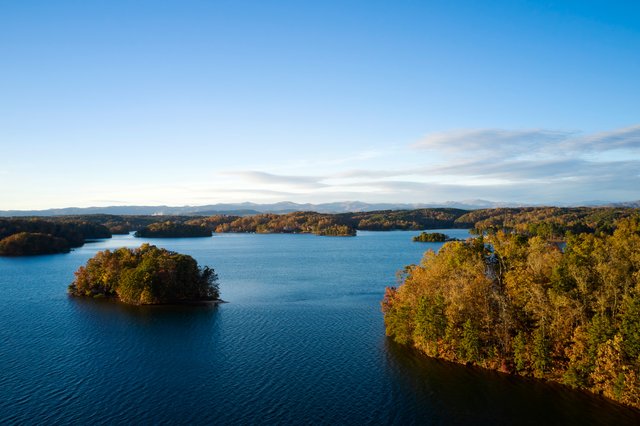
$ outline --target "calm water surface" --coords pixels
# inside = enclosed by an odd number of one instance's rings
[[[212,238],[157,240],[123,236],[87,245],[68,254],[22,258],[0,258],[0,424],[89,424],[271,424],[275,423],[376,424],[640,424],[640,414],[591,395],[557,386],[431,360],[386,340],[379,305],[385,286],[395,284],[395,272],[406,264],[417,263],[426,249],[441,247],[436,243],[411,243],[411,237],[419,232],[359,232],[356,238],[336,238],[301,235],[221,234]],[[75,270],[100,249],[137,246],[145,241],[194,256],[199,263],[213,266],[219,274],[223,299],[231,302],[217,307],[131,307],[107,301],[69,299],[65,293]],[[451,236],[466,237],[466,230],[445,230]]]

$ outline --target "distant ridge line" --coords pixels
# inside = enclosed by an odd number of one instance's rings
[[[307,203],[282,202],[261,204],[249,202],[237,203],[221,203],[198,206],[135,206],[77,207],[57,208],[38,210],[0,210],[0,216],[4,217],[19,216],[56,216],[98,214],[129,215],[192,215],[197,216],[222,214],[243,216],[264,213],[288,213],[296,211],[314,211],[320,213],[338,213],[361,212],[384,210],[407,210],[425,208],[453,208],[465,210],[473,210],[503,207],[541,207],[545,206],[566,207],[627,207],[640,208],[640,201],[614,202],[595,201],[567,204],[542,204],[495,202],[484,200],[469,200],[467,201],[452,201],[441,203],[368,203],[357,201],[334,202],[317,204]]]

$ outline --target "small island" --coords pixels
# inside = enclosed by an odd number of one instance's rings
[[[209,237],[213,236],[211,230],[203,226],[175,222],[169,221],[164,222],[153,223],[137,231],[134,235],[135,237],[152,238],[186,238]]]
[[[455,240],[442,233],[434,232],[435,233],[422,232],[419,236],[414,236],[412,240],[415,242],[440,242],[455,241]]]
[[[209,301],[220,301],[219,294],[218,277],[214,270],[208,267],[199,267],[195,259],[190,256],[145,244],[136,249],[121,248],[114,251],[107,250],[99,252],[75,272],[75,279],[68,289],[69,295],[79,297],[114,298],[128,304],[141,305],[187,303]]]
[[[335,236],[339,237],[352,236],[356,236],[356,229],[352,227],[345,225],[339,225],[335,224],[337,225],[332,225],[322,228],[315,232],[316,235],[325,236]]]

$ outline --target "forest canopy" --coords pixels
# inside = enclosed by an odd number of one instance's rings
[[[174,303],[198,301],[212,301],[219,300],[218,277],[214,270],[206,266],[201,268],[193,257],[146,244],[136,249],[121,248],[113,251],[108,250],[99,252],[75,272],[75,279],[68,289],[70,295],[84,297],[109,297],[116,298],[125,303],[137,305]]]
[[[170,221],[163,222],[155,223],[146,226],[135,233],[135,237],[156,238],[183,238],[206,237],[211,237],[212,233],[207,227],[193,224],[182,223]]]
[[[451,240],[446,234],[435,232],[431,233],[423,232],[418,235],[413,237],[412,241],[417,242],[445,242]]]
[[[203,225],[216,232],[261,233],[307,233],[330,236],[352,236],[356,235],[356,230],[349,221],[343,219],[337,215],[323,214],[312,212],[296,212],[284,214],[261,214],[243,217],[218,215],[205,218],[194,219],[186,223]]]
[[[619,220],[612,235],[583,233],[569,236],[563,251],[555,242],[540,237],[499,231],[488,236],[445,244],[439,252],[428,251],[419,265],[409,266],[403,271],[399,288],[388,288],[382,303],[387,335],[400,343],[413,346],[430,356],[456,362],[551,380],[598,393],[625,404],[640,408],[640,221],[637,217]]]
[[[568,231],[574,234],[583,233],[598,233],[611,234],[615,229],[617,220],[636,216],[640,210],[636,208],[608,207],[523,207],[521,208],[499,208],[471,211],[459,217],[455,222],[472,224],[477,234],[495,232],[499,230],[505,230],[533,236],[537,235],[546,238],[563,239]]]
[[[45,254],[66,253],[70,251],[70,246],[67,240],[47,234],[40,233],[20,232],[0,240],[0,255],[5,256],[20,256]]]

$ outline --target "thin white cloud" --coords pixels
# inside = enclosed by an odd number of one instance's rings
[[[197,196],[198,199],[205,199],[222,194],[227,195],[239,195],[246,196],[258,193],[265,196],[269,196],[282,199],[286,199],[288,197],[299,194],[299,192],[270,190],[268,189],[254,187],[252,188],[226,188],[214,187],[200,192],[205,195]]]
[[[306,197],[308,201],[329,196],[373,201],[422,202],[483,198],[494,200],[536,202],[574,202],[597,199],[608,200],[623,200],[640,199],[640,154],[636,153],[640,145],[640,125],[586,136],[571,132],[540,129],[528,130],[508,130],[492,129],[445,132],[430,135],[405,153],[413,166],[404,168],[392,167],[360,168],[327,172],[321,175],[290,175],[261,171],[240,171],[231,173],[245,183],[244,192],[271,190],[271,195],[299,199]],[[429,154],[423,166],[416,166],[421,150],[438,150],[442,161],[434,165]],[[629,151],[632,155],[620,156],[615,153],[622,149]]]
[[[429,172],[444,175],[478,176],[487,177],[496,177],[514,180],[563,178],[570,177],[581,177],[595,178],[605,176],[615,176],[622,179],[627,178],[640,171],[640,159],[624,161],[590,161],[577,158],[566,160],[525,160],[488,162],[484,161],[470,162],[434,168]]]
[[[491,129],[459,130],[429,134],[422,140],[411,146],[417,149],[436,150],[445,154],[461,153],[472,157],[489,155],[499,160],[498,155],[506,156],[508,161],[520,156],[530,157],[542,154],[556,158],[571,156],[572,157],[596,153],[602,153],[618,150],[636,151],[640,149],[640,124],[629,127],[585,135],[573,132],[543,129],[515,130]]]
[[[236,176],[246,181],[258,184],[271,185],[281,185],[294,187],[315,188],[319,188],[327,186],[319,181],[323,178],[314,176],[286,175],[250,170],[252,171],[241,171],[225,172],[225,174]]]
[[[401,176],[405,176],[412,173],[408,170],[375,170],[357,169],[349,170],[342,172],[335,173],[328,177],[335,179],[348,179],[377,178],[385,178]]]
[[[413,148],[420,149],[436,150],[441,152],[450,153],[497,154],[513,156],[540,150],[548,146],[563,142],[569,139],[575,133],[571,132],[540,129],[518,130],[488,129],[472,129],[433,133],[428,135],[420,141],[412,145]]]
[[[640,150],[640,125],[610,131],[602,132],[568,141],[565,145],[575,151],[585,151],[589,150],[597,152],[601,152],[615,150],[630,150],[635,151]]]

